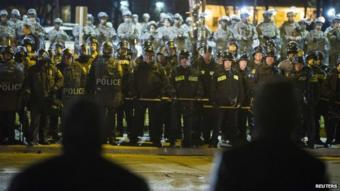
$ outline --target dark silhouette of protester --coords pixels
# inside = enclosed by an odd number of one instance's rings
[[[277,79],[274,79],[262,86],[257,94],[254,107],[255,123],[253,139],[251,143],[223,152],[217,160],[215,170],[212,175],[211,190],[218,191],[222,190],[235,191],[273,190],[278,191],[308,191],[317,190],[315,184],[326,184],[328,180],[326,173],[326,168],[323,162],[310,155],[307,151],[303,150],[296,145],[296,140],[293,135],[299,123],[298,108],[297,100],[293,85],[289,82]]]
[[[55,191],[68,190],[77,191],[124,190],[142,191],[149,190],[147,185],[144,180],[131,173],[127,170],[105,159],[101,155],[101,147],[104,137],[103,113],[98,105],[88,98],[79,98],[73,102],[65,109],[63,119],[63,131],[64,135],[63,142],[63,154],[48,160],[29,167],[15,177],[10,184],[9,191]]]

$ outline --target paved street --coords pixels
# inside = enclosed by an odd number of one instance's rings
[[[209,184],[209,174],[212,168],[213,154],[217,150],[209,149],[160,149],[149,147],[119,147],[105,146],[105,157],[106,157],[122,165],[140,175],[145,177],[153,190],[205,190]],[[21,169],[29,164],[57,155],[59,152],[59,146],[42,146],[38,148],[30,149],[20,146],[12,147],[0,147],[0,191],[4,191],[11,177]],[[332,182],[340,184],[340,156],[335,156],[331,157],[323,156],[321,158],[327,162]],[[338,149],[333,149],[333,154],[327,153],[329,155],[334,155]],[[321,149],[319,154],[325,153]],[[198,156],[194,156],[195,152]]]

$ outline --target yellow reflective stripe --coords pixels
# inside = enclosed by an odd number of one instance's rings
[[[221,75],[223,76],[219,76],[217,79],[218,82],[222,81],[227,79],[226,75]]]
[[[175,77],[175,81],[181,81],[185,79],[184,75],[180,75],[180,76]]]
[[[232,77],[236,80],[239,80],[239,77],[236,75],[235,75]]]
[[[191,81],[198,81],[198,77],[194,76],[189,76],[188,80]]]

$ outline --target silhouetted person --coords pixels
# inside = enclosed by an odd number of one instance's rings
[[[46,161],[32,166],[16,176],[11,183],[9,191],[60,191],[64,190],[80,191],[123,190],[140,191],[149,190],[147,184],[140,178],[119,166],[105,159],[101,155],[101,145],[104,136],[103,123],[103,114],[98,105],[86,98],[80,98],[72,103],[65,109],[63,121],[64,126],[63,131],[64,135],[63,142],[63,155],[55,157]]]
[[[317,190],[314,184],[320,184],[327,183],[326,169],[324,163],[315,158],[305,151],[301,149],[295,144],[296,140],[293,135],[298,124],[298,106],[297,101],[293,87],[289,82],[278,80],[274,80],[263,86],[258,93],[254,106],[255,122],[255,127],[253,133],[253,142],[238,148],[223,152],[221,156],[217,160],[217,165],[212,177],[212,183],[211,190],[246,191],[260,190],[291,191],[308,191]]]

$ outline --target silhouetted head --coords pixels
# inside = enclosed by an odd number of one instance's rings
[[[84,156],[89,155],[99,155],[101,151],[101,146],[103,138],[103,114],[101,109],[99,105],[89,98],[77,98],[79,99],[72,100],[69,104],[65,106],[64,110],[63,121],[63,138],[64,154],[67,155],[77,156],[78,155]]]
[[[293,85],[289,82],[282,79],[273,79],[268,82],[262,85],[262,86],[257,93],[255,100],[254,110],[255,120],[254,135],[254,139],[264,139],[276,141],[292,141],[293,139],[294,132],[299,123],[299,117],[297,99],[295,91]]]

